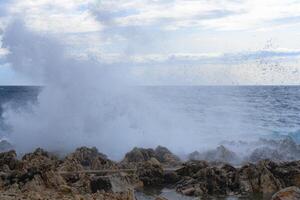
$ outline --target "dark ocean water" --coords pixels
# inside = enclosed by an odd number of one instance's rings
[[[222,136],[225,138],[230,135],[231,138],[238,136],[256,137],[296,133],[300,128],[300,87],[296,86],[241,86],[237,87],[223,86],[165,86],[161,87],[147,87],[146,91],[153,96],[154,101],[160,101],[165,103],[174,111],[185,114],[189,119],[197,123],[197,130],[203,134],[208,134]],[[3,109],[8,103],[16,108],[22,107],[37,100],[37,97],[41,88],[37,87],[0,86],[0,119],[1,133],[5,132],[5,124],[3,124]]]
[[[3,116],[3,112],[6,106],[9,105],[14,108],[16,109],[21,108],[31,103],[35,103],[37,101],[37,97],[40,91],[40,88],[35,86],[0,86],[0,134],[2,135],[6,135],[8,131],[8,127],[4,124]]]
[[[228,86],[213,87],[205,86],[192,87],[163,87],[149,88],[150,91],[161,100],[169,103],[175,111],[188,114],[189,119],[196,121],[199,133],[206,135],[218,136],[229,140],[237,138],[246,140],[251,138],[256,139],[259,137],[264,137],[293,134],[295,137],[299,135],[300,125],[300,87],[296,86],[238,86],[234,87]]]

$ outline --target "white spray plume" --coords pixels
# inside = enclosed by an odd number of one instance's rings
[[[127,67],[107,66],[91,61],[83,61],[65,56],[64,46],[56,40],[47,35],[43,35],[32,32],[25,27],[21,21],[16,21],[7,28],[4,35],[3,44],[11,51],[8,60],[16,72],[24,74],[45,85],[38,97],[38,103],[32,106],[30,112],[22,110],[17,112],[10,109],[6,109],[5,117],[6,121],[12,128],[10,138],[19,152],[25,152],[30,151],[37,147],[42,147],[52,151],[70,151],[79,146],[85,145],[98,147],[102,151],[108,154],[113,158],[120,158],[126,151],[135,146],[148,146],[165,145],[174,150],[181,150],[187,147],[195,148],[198,144],[190,134],[188,122],[184,117],[168,111],[162,105],[157,103],[144,93],[142,88],[133,86]]]

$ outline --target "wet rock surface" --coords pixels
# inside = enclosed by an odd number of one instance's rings
[[[184,167],[176,172],[183,178],[176,184],[177,191],[183,194],[192,196],[211,195],[245,195],[253,193],[261,193],[266,195],[273,194],[279,190],[291,186],[300,186],[299,176],[300,174],[300,165],[299,161],[291,162],[278,163],[268,160],[263,160],[256,164],[247,164],[239,168],[236,168],[228,164],[217,164],[219,165],[209,164],[204,161],[194,161],[186,163]]]
[[[192,153],[188,156],[190,160],[202,160],[211,161],[224,162],[231,163],[236,164],[234,163],[239,163],[241,159],[239,158],[237,154],[232,151],[231,151],[222,145],[213,150],[211,150],[200,153],[201,152],[196,151]]]
[[[272,200],[299,200],[300,198],[300,189],[298,187],[292,186],[294,187],[289,187],[281,190],[272,196]]]
[[[96,199],[116,199],[120,200],[125,199],[129,200],[134,199],[134,189],[142,187],[167,187],[175,189],[179,193],[188,196],[199,196],[203,197],[210,196],[246,196],[250,194],[257,193],[265,195],[271,195],[287,187],[293,186],[300,187],[300,161],[277,162],[269,160],[259,160],[254,163],[247,163],[241,166],[237,167],[224,162],[213,162],[198,160],[193,160],[182,163],[176,155],[172,154],[167,148],[158,146],[156,149],[148,149],[136,148],[126,154],[125,158],[119,163],[110,160],[95,148],[82,147],[77,149],[72,153],[63,158],[58,157],[42,149],[38,148],[34,152],[26,154],[19,160],[15,151],[11,151],[0,153],[0,199]],[[288,194],[297,194],[298,189],[288,190]],[[217,154],[227,156],[228,151],[222,148],[218,150],[226,154]],[[277,200],[283,194],[287,194],[287,192],[277,194]]]
[[[172,166],[181,165],[181,161],[180,161],[179,157],[174,154],[169,150],[165,147],[159,146],[155,149],[147,148],[149,149],[142,148],[138,148],[136,147],[125,155],[125,157],[121,163],[125,164],[123,165],[128,165],[135,166],[136,164],[148,161],[154,158],[155,159],[165,166]]]
[[[12,151],[0,153],[0,164],[1,168],[0,185],[0,199],[86,199],[121,200],[125,199],[134,200],[133,187],[119,187],[117,192],[113,191],[114,180],[106,177],[106,174],[97,177],[95,174],[85,173],[81,170],[91,170],[116,169],[116,164],[105,157],[94,148],[88,148],[84,147],[78,149],[73,153],[67,156],[63,159],[60,159],[46,151],[40,148],[31,153],[24,155],[22,159],[18,161],[16,153]],[[124,178],[122,180],[128,185],[132,184]],[[121,176],[118,173],[114,176]],[[66,169],[68,169],[66,174]]]

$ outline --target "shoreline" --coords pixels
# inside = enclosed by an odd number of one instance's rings
[[[0,153],[0,165],[1,169],[0,184],[1,195],[14,195],[18,198],[31,199],[99,199],[134,200],[136,191],[141,191],[157,187],[170,189],[173,195],[178,195],[182,197],[233,197],[240,198],[258,194],[264,198],[269,197],[280,190],[292,186],[300,187],[300,161],[276,162],[269,160],[260,160],[257,164],[247,163],[240,167],[235,167],[225,162],[212,162],[191,160],[184,162],[166,148],[161,146],[154,149],[135,148],[126,154],[122,162],[113,162],[95,148],[80,147],[62,159],[40,148],[36,149],[33,153],[29,153],[18,159],[15,150]]]

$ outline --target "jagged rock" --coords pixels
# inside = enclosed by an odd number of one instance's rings
[[[151,160],[153,157],[157,160],[162,164],[170,166],[176,166],[181,164],[180,159],[165,147],[159,146],[154,150],[150,148],[147,149],[143,148],[138,148],[136,147],[125,155],[125,157],[121,163],[124,165],[131,166],[131,167],[138,163],[140,163]]]
[[[17,169],[21,169],[23,167],[22,163],[18,160],[17,159],[17,155],[15,151],[13,150],[10,151],[1,153],[0,154],[0,167],[1,171],[5,171]]]
[[[213,150],[208,151],[201,153],[200,153],[196,151],[192,153],[188,156],[190,160],[203,160],[213,162],[211,161],[224,162],[235,164],[236,163],[240,163],[240,158],[233,152],[229,150],[225,147],[222,145]]]
[[[108,159],[106,155],[103,154],[98,152],[98,151],[95,147],[91,148],[86,147],[82,147],[77,149],[76,150],[76,151],[67,156],[64,160],[60,167],[60,170],[65,171],[73,171],[75,170],[80,171],[84,169],[90,169],[94,170],[105,169],[110,169],[117,168],[116,164],[112,161]]]
[[[281,161],[287,159],[289,159],[283,154],[279,153],[276,149],[272,149],[268,147],[262,147],[255,149],[250,155],[248,160],[255,163],[261,160],[267,159],[271,159],[275,161]]]
[[[239,175],[240,183],[240,191],[243,193],[259,193],[260,191],[260,174],[258,169],[256,166],[256,165],[250,163],[246,165],[245,165],[238,171]]]
[[[291,137],[287,136],[285,136],[278,140],[270,139],[260,139],[257,143],[258,147],[259,145],[260,147],[256,149],[255,148],[252,154],[254,154],[255,161],[261,160],[264,159],[271,159],[277,161],[290,161],[300,159],[300,148]]]
[[[188,161],[188,162],[183,164],[184,167],[178,170],[177,169],[177,173],[181,176],[188,176],[192,177],[200,170],[204,168],[207,168],[209,166],[208,162],[204,161],[199,161],[193,160],[195,161]]]
[[[164,176],[163,169],[161,165],[155,158],[151,158],[151,159],[145,162],[139,164],[137,170],[137,174],[139,178],[143,183],[146,186],[155,186],[162,185],[164,182]]]
[[[40,148],[38,148],[32,153],[25,154],[22,159],[23,162],[25,166],[25,168],[29,169],[30,168],[35,168],[42,171],[45,171],[53,169],[53,170],[58,166],[59,162],[58,158],[56,156],[52,155],[48,152]]]
[[[125,163],[139,163],[147,161],[151,159],[151,158],[155,158],[155,151],[152,149],[139,148],[135,147],[134,149],[126,154],[125,157],[122,162]]]
[[[258,163],[258,167],[260,172],[260,178],[261,192],[265,194],[272,194],[281,189],[284,187],[279,179],[277,177],[276,178],[272,172],[277,166],[277,164],[271,161],[267,160],[263,160]]]
[[[169,165],[172,166],[180,165],[181,163],[180,159],[169,150],[165,147],[159,146],[155,149],[155,157],[157,160],[163,164]]]
[[[292,186],[294,187],[289,187],[281,190],[272,196],[272,200],[299,200],[300,198],[300,189],[298,187]]]
[[[211,166],[207,163],[203,161],[190,161],[181,169],[177,171],[179,175],[186,177],[182,181],[177,184],[177,191],[185,195],[195,196],[204,195],[224,195],[234,193],[239,193],[239,182],[237,174],[237,170],[233,167],[227,164],[216,166]]]

